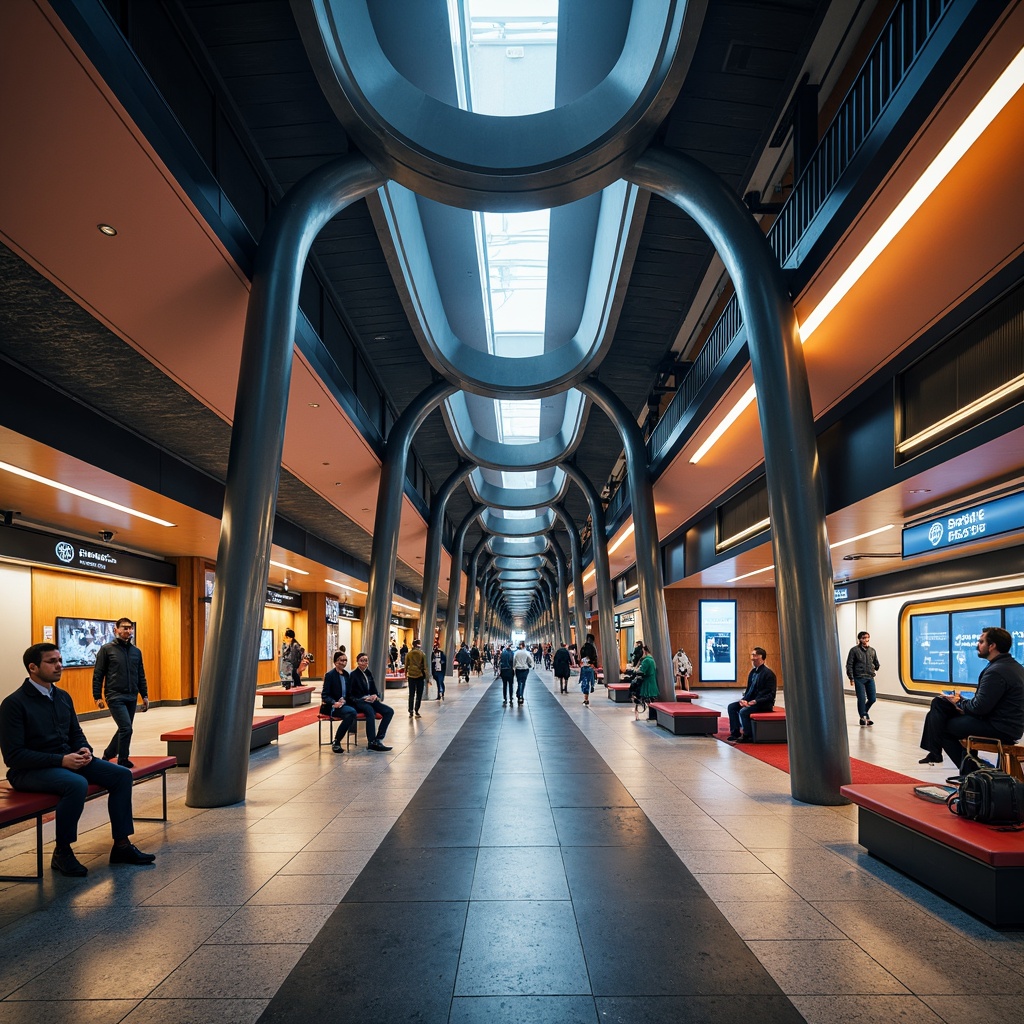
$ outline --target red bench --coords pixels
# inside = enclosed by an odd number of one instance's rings
[[[333,743],[333,737],[337,727],[340,723],[340,717],[332,717],[319,713],[317,717],[318,727],[318,745],[321,746]],[[356,728],[348,731],[345,736],[346,744],[346,749],[350,749],[352,738],[358,731],[358,722],[365,722],[365,713],[359,712],[356,716]],[[332,723],[328,729],[328,740],[323,740],[323,723]],[[382,715],[378,712],[375,716],[377,721],[382,720]]]
[[[785,709],[776,709],[770,712],[751,713],[750,717],[752,732],[752,740],[756,743],[788,743]]]
[[[390,672],[385,674],[385,689],[390,689],[405,687],[407,683],[407,678],[404,672]]]
[[[678,689],[674,691],[677,702],[691,702],[700,695],[696,692]]]
[[[167,753],[177,758],[177,764],[185,766],[190,764],[194,733],[194,726],[162,733],[159,739],[167,743]],[[262,746],[267,745],[279,738],[279,723],[284,720],[284,715],[253,718],[250,751]]]
[[[57,795],[43,793],[21,792],[13,789],[7,781],[1,781],[0,786],[0,827],[17,824],[35,818],[36,860],[36,871],[34,875],[0,875],[1,881],[39,881],[43,874],[43,845],[42,828],[44,816],[55,811],[58,801]],[[136,821],[167,821],[167,802],[166,771],[176,766],[177,762],[173,756],[145,756],[133,754],[133,766],[131,770],[134,785],[159,777],[162,782],[162,816],[157,818],[134,815]],[[96,785],[90,785],[85,799],[90,800],[106,793],[106,788]]]
[[[656,701],[649,704],[649,708],[655,712],[658,726],[666,729],[677,735],[716,735],[718,728],[719,712],[715,709],[706,708],[696,704],[683,702],[664,702]]]
[[[627,683],[614,683],[607,686],[607,695],[608,699],[616,703],[631,703],[630,690],[630,685]]]
[[[855,784],[841,787],[841,794],[858,806],[859,841],[871,854],[998,928],[1024,926],[1024,837],[1018,832],[1006,832],[953,815],[946,806],[916,797],[913,784]]]
[[[259,690],[262,697],[262,708],[295,707],[311,704],[312,694],[317,690],[315,686],[309,684],[288,688],[277,686]]]

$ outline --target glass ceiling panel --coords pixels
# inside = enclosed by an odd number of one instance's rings
[[[558,12],[558,0],[448,0],[449,20],[460,107],[479,113],[500,116],[522,115],[550,109],[554,106]],[[474,213],[474,227],[486,315],[489,352],[503,357],[530,358],[543,353],[547,294],[550,210],[517,213]]]
[[[537,472],[535,471],[521,472],[501,471],[502,486],[512,489],[521,489],[532,488],[536,486]]]

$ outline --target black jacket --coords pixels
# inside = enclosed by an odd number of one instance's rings
[[[342,689],[342,678],[346,679],[344,702],[349,704],[349,697],[351,692],[350,675],[348,671],[340,672],[336,669],[330,669],[324,676],[321,697],[323,704],[333,704],[343,698]]]
[[[777,680],[774,671],[763,664],[757,669],[752,669],[748,676],[748,686],[741,699],[767,705],[774,706],[777,690]]]
[[[598,661],[598,653],[595,644],[589,641],[584,643],[580,649],[580,659],[588,658],[591,666],[596,668]]]
[[[567,648],[559,648],[555,653],[553,659],[553,672],[556,677],[561,678],[568,678],[570,675],[571,665],[569,652]]]
[[[364,699],[371,694],[379,696],[372,672],[367,668],[365,672],[357,668],[349,672],[348,681],[348,702]]]
[[[105,691],[108,702],[112,698],[134,698],[140,695],[148,700],[148,687],[141,652],[132,643],[119,640],[115,640],[102,646],[98,653],[93,675],[93,700],[98,701],[103,698],[105,676]]]
[[[1005,735],[1019,738],[1024,732],[1024,667],[1008,654],[1002,654],[990,662],[981,672],[976,692],[973,698],[958,703],[965,713],[984,720]]]
[[[18,775],[24,771],[61,767],[63,756],[89,746],[80,725],[70,695],[56,686],[52,687],[53,700],[41,694],[29,680],[25,679],[21,688],[8,695],[0,705],[0,750],[8,769],[8,778],[15,784]]]

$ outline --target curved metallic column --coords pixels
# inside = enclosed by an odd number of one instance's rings
[[[597,595],[600,643],[599,648],[600,660],[604,673],[604,682],[608,684],[620,682],[619,654],[615,637],[613,603],[606,530],[605,511],[597,491],[587,476],[573,463],[564,463],[560,466],[580,488],[586,497],[589,505],[592,525],[591,540],[593,562],[595,569],[595,583]]]
[[[457,388],[447,381],[437,381],[425,388],[406,408],[395,422],[387,439],[374,520],[370,569],[362,635],[362,649],[369,654],[369,666],[377,681],[384,681],[386,673],[392,601],[395,581],[402,507],[409,452],[415,433],[434,409]]]
[[[446,656],[448,673],[455,674],[455,669],[453,661],[458,624],[462,569],[465,536],[469,526],[482,510],[483,506],[476,503],[466,515],[456,531],[452,552],[446,616],[442,642],[442,648]]]
[[[348,156],[316,170],[294,186],[274,210],[258,247],[243,339],[209,629],[204,649],[186,802],[191,807],[217,807],[245,799],[259,643],[284,438],[300,283],[310,246],[322,227],[341,210],[384,183],[379,171],[363,158]]]
[[[591,377],[576,386],[591,398],[609,417],[617,428],[623,441],[632,514],[644,639],[656,663],[660,699],[674,703],[675,695],[671,645],[666,612],[660,547],[653,501],[653,487],[644,439],[638,424],[615,393]]]
[[[783,672],[785,680],[792,796],[814,804],[845,804],[838,790],[851,779],[844,700],[839,682],[840,660],[822,482],[819,472],[812,406],[797,321],[777,260],[750,213],[714,174],[692,159],[662,151],[648,151],[637,163],[630,179],[664,197],[691,215],[711,239],[734,284],[747,334],[765,455],[765,469],[770,505]]]
[[[561,621],[562,635],[559,640],[563,640],[568,644],[571,639],[571,623],[568,596],[568,575],[566,557],[553,532],[549,539],[555,559],[557,578],[557,588],[558,604]]]
[[[471,552],[467,577],[467,589],[464,607],[463,621],[466,625],[466,640],[469,645],[473,645],[477,602],[479,587],[479,578],[480,558],[486,547],[487,537],[483,534]]]
[[[566,527],[570,543],[570,567],[573,579],[574,596],[573,601],[576,619],[576,636],[577,652],[582,648],[586,635],[586,623],[585,604],[582,579],[582,551],[579,532],[574,522],[563,505],[559,504],[554,507],[555,512],[562,520]]]
[[[421,637],[425,651],[429,654],[428,644],[432,644],[434,631],[436,625],[444,522],[448,502],[453,492],[465,479],[473,469],[472,463],[462,463],[452,472],[434,495],[428,526],[424,558],[423,583],[423,593],[421,609]]]

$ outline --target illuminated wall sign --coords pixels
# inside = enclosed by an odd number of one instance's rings
[[[624,627],[633,626],[635,623],[635,612],[627,612],[625,613],[620,613],[617,617],[619,627]]]
[[[0,557],[7,557],[35,564],[46,565],[103,576],[123,578],[162,585],[176,585],[176,570],[174,564],[140,556],[73,538],[40,532],[25,528],[0,528]]]
[[[344,619],[355,620],[359,618],[358,609],[347,605],[341,605],[339,609],[339,617]]]
[[[325,612],[326,622],[330,624],[337,624],[339,620],[340,603],[337,599],[330,596],[325,597]]]
[[[974,506],[902,530],[902,553],[904,558],[934,550],[938,550],[986,539],[1003,534],[1024,530],[1024,491]]]
[[[860,585],[858,581],[854,581],[841,584],[834,585],[834,603],[838,604],[858,599],[860,595]]]
[[[285,592],[274,590],[268,588],[266,592],[265,606],[288,608],[300,610],[302,606],[301,595],[293,592]]]
[[[700,681],[736,681],[736,600],[719,601],[701,600],[699,604],[700,612],[700,634],[702,647],[700,657]]]

